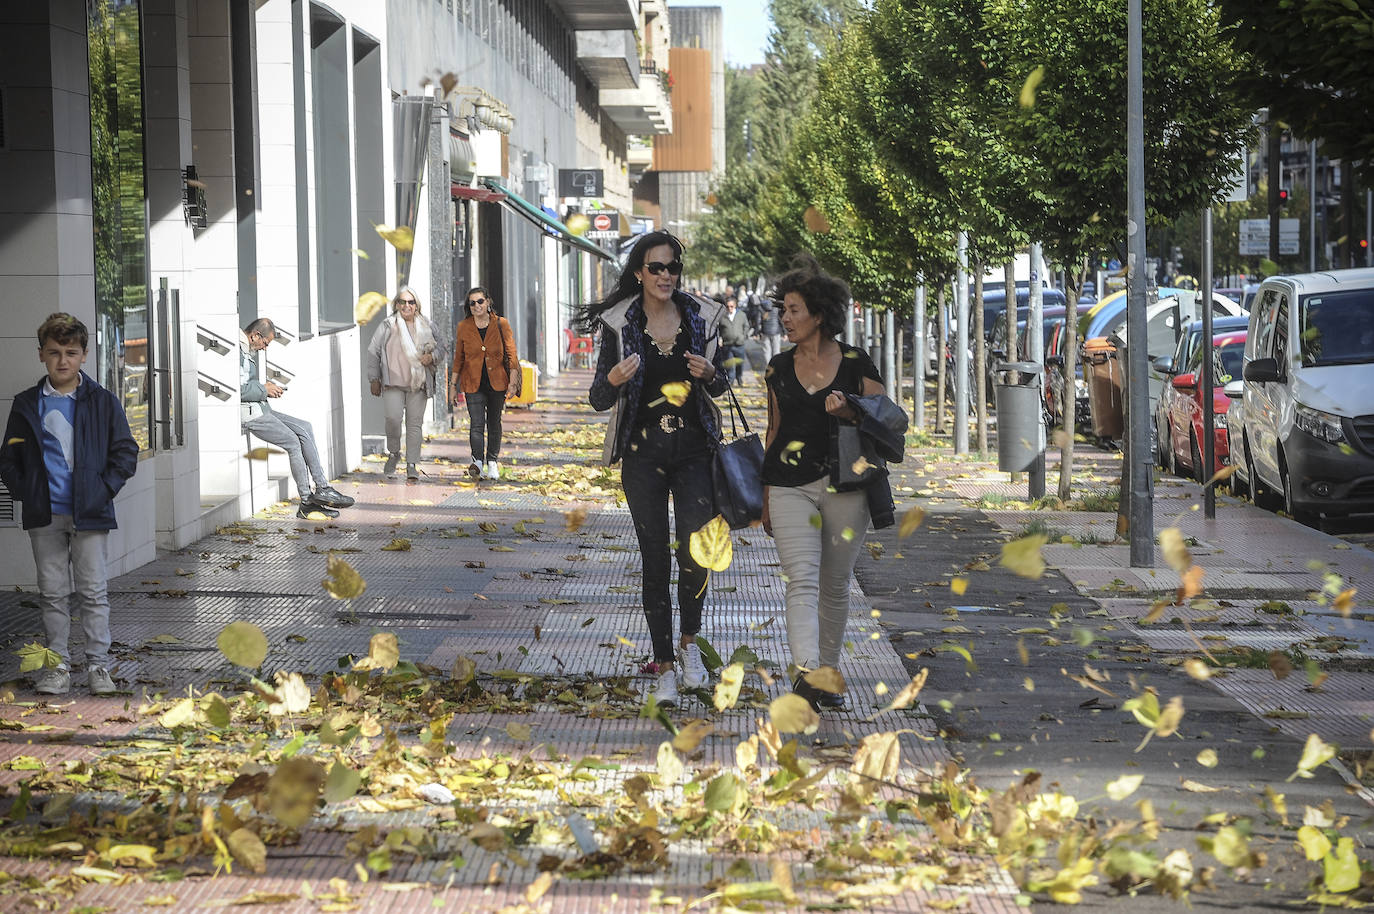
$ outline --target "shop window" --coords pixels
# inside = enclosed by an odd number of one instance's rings
[[[149,379],[151,364],[147,246],[147,214],[141,38],[141,8],[139,0],[88,0],[88,50],[96,322],[92,329],[96,380],[121,398],[142,457],[151,453],[154,416]]]

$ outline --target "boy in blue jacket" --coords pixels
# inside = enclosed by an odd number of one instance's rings
[[[30,532],[48,648],[62,657],[59,667],[42,670],[35,691],[45,695],[64,695],[71,687],[68,642],[71,620],[67,599],[74,583],[86,641],[88,685],[92,695],[109,695],[116,690],[111,674],[110,633],[106,559],[108,531],[116,527],[113,498],[136,470],[138,450],[119,400],[80,370],[87,357],[88,333],[86,326],[70,314],[52,313],[37,330],[40,359],[48,370],[44,380],[15,396],[0,454],[0,477],[14,499],[23,503],[23,527]]]

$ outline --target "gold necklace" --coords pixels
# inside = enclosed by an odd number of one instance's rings
[[[669,334],[663,337],[655,336],[650,331],[649,335],[652,342],[662,356],[666,357],[672,354],[676,343],[676,338],[680,329],[680,324],[673,328]]]

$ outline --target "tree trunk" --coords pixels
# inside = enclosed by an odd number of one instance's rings
[[[937,314],[938,337],[935,343],[937,377],[936,381],[935,418],[935,434],[942,434],[946,431],[945,422],[945,404],[947,385],[950,380],[947,376],[947,368],[946,349],[949,331],[946,304],[946,285],[942,284],[938,293]]]
[[[975,402],[976,428],[976,447],[980,456],[986,454],[988,447],[988,422],[986,376],[986,362],[987,358],[986,333],[983,303],[983,283],[984,263],[979,259],[974,262],[974,289],[972,306],[972,340],[974,348],[973,390],[969,393]]]
[[[1071,499],[1074,438],[1076,419],[1076,389],[1075,380],[1078,361],[1077,354],[1077,301],[1086,278],[1088,262],[1086,254],[1073,269],[1066,269],[1066,318],[1063,350],[1064,392],[1061,407],[1063,426],[1058,437],[1061,450],[1060,473],[1058,487],[1058,496],[1065,504]]]
[[[1004,284],[1006,300],[1009,304],[1005,315],[1007,331],[1006,335],[1007,343],[1006,361],[1021,361],[1021,356],[1018,345],[1018,309],[1016,295],[1015,268],[1014,261],[1008,261],[1004,266]],[[1032,331],[1028,319],[1027,333]]]

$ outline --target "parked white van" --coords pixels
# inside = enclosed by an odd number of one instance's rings
[[[1374,268],[1272,277],[1263,282],[1253,302],[1246,342],[1239,451],[1232,422],[1233,454],[1258,505],[1282,499],[1284,510],[1296,519],[1314,523],[1318,516],[1374,512]]]

